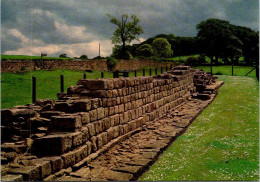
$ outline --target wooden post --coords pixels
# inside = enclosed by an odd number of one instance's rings
[[[35,103],[36,101],[36,77],[33,76],[32,79],[32,103]]]
[[[104,78],[104,74],[105,73],[101,72],[101,78]]]
[[[166,64],[166,73],[168,70],[168,68]]]
[[[64,91],[64,79],[63,75],[60,75],[60,85],[61,93],[65,92]]]
[[[134,71],[135,77],[137,77],[137,71],[136,70]]]
[[[83,78],[86,79],[86,74],[85,72]]]
[[[211,61],[210,68],[211,76],[212,74],[212,58]]]
[[[233,63],[232,65],[232,77],[233,75]]]
[[[150,67],[150,76],[152,76],[152,69]]]
[[[163,72],[163,68],[161,66],[161,75]]]
[[[145,76],[145,69],[143,69],[143,76]]]
[[[155,75],[157,75],[157,68],[155,68]]]

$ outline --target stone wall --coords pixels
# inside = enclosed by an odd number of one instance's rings
[[[198,70],[194,70],[189,67],[181,66],[165,73],[154,77],[139,77],[108,79],[84,80],[79,80],[77,86],[72,86],[67,89],[67,93],[62,93],[58,94],[59,99],[55,101],[49,99],[38,101],[34,104],[30,104],[2,110],[2,152],[2,164],[9,163],[19,163],[19,169],[8,166],[7,174],[21,174],[23,180],[40,180],[45,178],[51,174],[76,165],[81,165],[82,161],[86,162],[97,156],[100,151],[108,150],[111,145],[123,137],[126,138],[133,132],[141,128],[147,122],[161,117],[169,110],[185,102],[193,95],[209,95],[210,90],[204,91],[202,87],[214,81],[213,77]],[[200,93],[196,93],[196,88],[200,88]]]
[[[43,61],[44,69],[50,70],[59,69],[81,70],[97,70],[101,71],[108,70],[106,62],[106,60],[91,60],[77,61],[69,60],[71,61],[65,60],[53,60],[49,61]],[[30,71],[35,69],[37,70],[41,68],[41,61],[39,60],[32,61],[32,60],[11,60],[7,61],[1,61],[1,72],[13,72]],[[115,69],[118,70],[139,70],[141,67],[146,66],[150,66],[159,67],[163,66],[164,68],[167,64],[168,68],[170,68],[170,64],[166,63],[161,63],[155,62],[148,60],[122,60],[116,65]]]

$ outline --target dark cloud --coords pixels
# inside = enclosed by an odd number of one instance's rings
[[[1,15],[2,27],[7,30],[2,32],[2,51],[14,50],[23,46],[28,46],[28,41],[24,42],[26,38],[33,42],[34,46],[61,45],[59,44],[73,45],[83,44],[96,45],[92,42],[106,41],[106,45],[116,27],[109,23],[109,19],[105,14],[109,13],[114,16],[119,17],[123,14],[134,14],[138,17],[143,28],[144,32],[140,37],[146,38],[163,33],[167,34],[172,33],[179,36],[196,36],[196,25],[200,22],[209,18],[217,18],[227,20],[234,24],[249,27],[258,31],[259,11],[259,4],[258,0],[164,0],[162,1],[154,0],[68,0],[10,0],[1,2]],[[19,40],[19,36],[7,35],[10,29],[15,29],[24,36],[23,41]]]

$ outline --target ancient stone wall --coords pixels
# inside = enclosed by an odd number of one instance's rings
[[[43,61],[43,63],[44,69],[49,70],[60,69],[81,70],[93,70],[106,71],[108,70],[106,62],[106,60],[86,60],[82,61],[64,60],[52,60],[50,61]],[[1,72],[13,72],[30,71],[36,69],[36,70],[41,68],[41,61],[39,60],[31,61],[33,60],[13,60],[9,61],[1,61]],[[170,64],[166,63],[161,63],[155,62],[148,60],[122,60],[116,65],[115,69],[118,70],[137,70],[141,68],[141,67],[148,66],[161,67],[161,66],[165,67],[167,64],[168,68],[170,68]]]
[[[201,71],[197,71],[185,66],[181,66],[165,73],[154,77],[139,77],[108,79],[87,80],[79,80],[77,85],[69,87],[66,94],[62,93],[58,94],[59,99],[57,101],[49,100],[38,101],[34,104],[30,104],[2,110],[2,152],[3,150],[2,164],[11,163],[20,164],[18,168],[7,167],[6,174],[18,175],[24,180],[41,180],[54,173],[58,173],[60,170],[81,165],[95,157],[102,151],[107,150],[114,143],[130,136],[130,134],[140,129],[147,122],[161,117],[169,110],[187,101],[192,95],[196,93],[196,86],[201,88],[199,95],[207,93],[202,89],[202,85],[209,84],[215,79]]]

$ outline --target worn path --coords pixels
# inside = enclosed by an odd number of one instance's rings
[[[55,180],[62,181],[96,181],[111,180],[118,181],[137,180],[149,167],[158,157],[177,137],[183,133],[192,122],[205,108],[208,105],[212,102],[216,95],[217,94],[212,94],[209,100],[190,99],[189,101],[168,112],[164,117],[146,123],[141,130],[127,139],[116,145],[106,152],[102,154],[75,171],[68,171]],[[217,88],[223,84],[223,82],[217,82],[209,87],[213,89]]]

